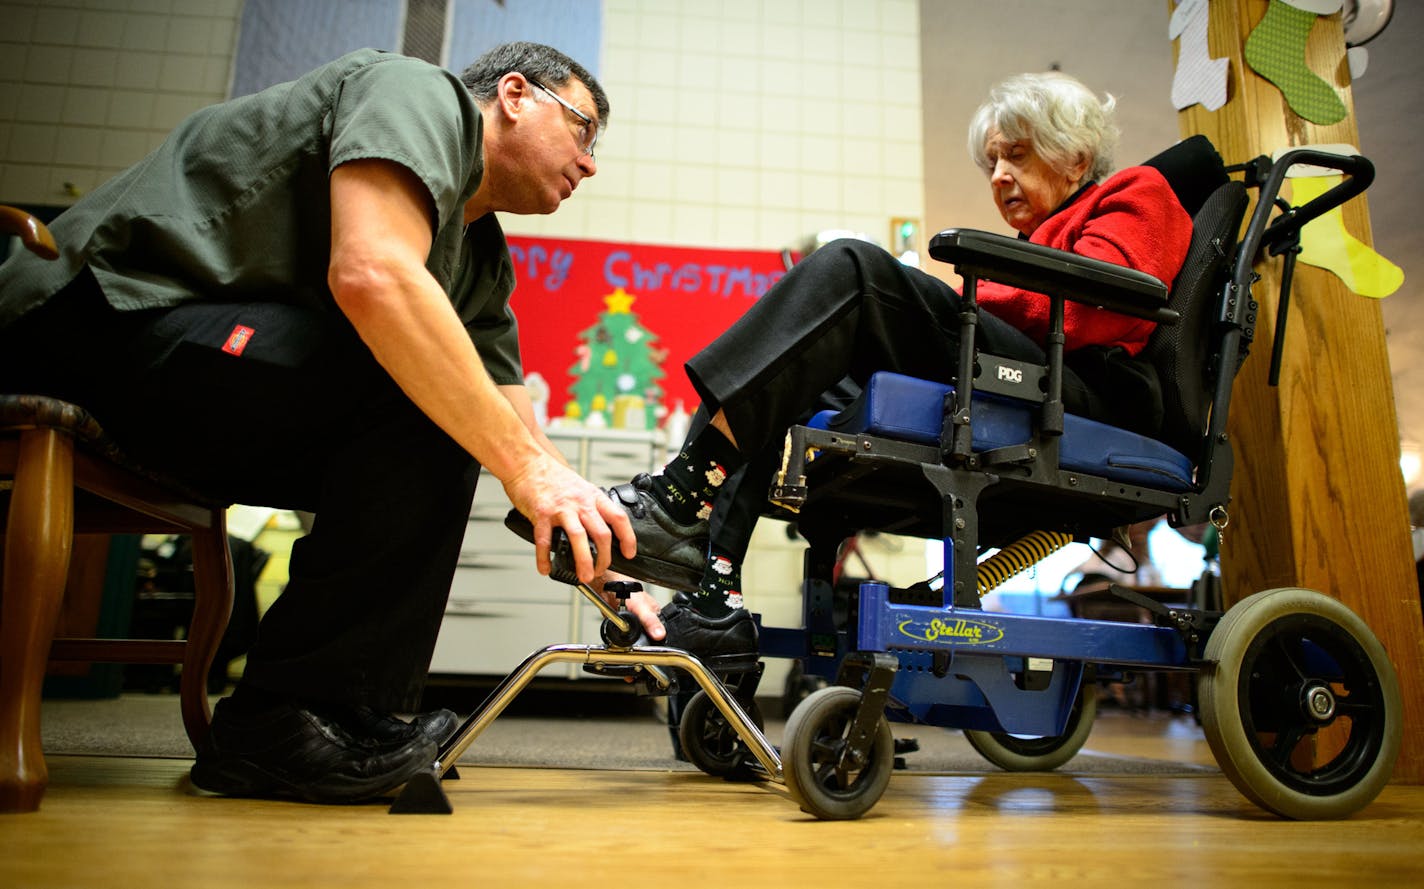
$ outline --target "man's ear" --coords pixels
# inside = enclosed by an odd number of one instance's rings
[[[512,121],[517,119],[525,106],[535,100],[532,94],[533,86],[520,72],[510,72],[501,77],[496,91],[496,102],[501,113]]]

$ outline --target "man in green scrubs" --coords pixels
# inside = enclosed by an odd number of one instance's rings
[[[201,110],[181,124],[154,153],[80,200],[50,226],[64,253],[57,263],[21,255],[0,266],[0,391],[46,393],[85,405],[138,462],[168,471],[218,499],[315,512],[314,530],[294,546],[287,589],[263,620],[242,681],[216,708],[211,735],[191,773],[200,788],[235,795],[290,795],[321,802],[353,801],[389,792],[430,762],[456,723],[448,711],[423,714],[408,723],[389,715],[417,708],[464,532],[479,467],[491,473],[537,529],[539,567],[547,573],[551,529],[561,527],[573,542],[580,579],[600,576],[615,545],[631,557],[636,545],[628,517],[605,494],[572,471],[540,431],[522,381],[515,319],[507,304],[515,278],[496,212],[552,214],[596,168],[593,145],[610,112],[603,90],[589,72],[551,47],[521,43],[498,47],[457,76],[421,61],[367,49],[349,54],[292,82]]]

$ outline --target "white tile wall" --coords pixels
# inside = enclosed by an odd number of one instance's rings
[[[825,228],[860,230],[885,243],[893,216],[923,217],[923,192],[918,1],[907,0],[605,0],[601,80],[612,103],[611,127],[599,140],[599,170],[559,212],[549,217],[509,217],[504,224],[513,233],[631,240],[682,245],[781,249]]]
[[[0,3],[0,202],[64,205],[145,155],[188,113],[226,97],[241,0],[5,0]]]
[[[605,0],[602,80],[613,104],[612,126],[599,142],[600,171],[555,216],[507,218],[513,232],[690,245],[781,249],[825,228],[847,228],[886,241],[892,216],[923,216],[918,0]],[[0,0],[0,202],[65,204],[148,153],[185,115],[226,95],[242,0]]]

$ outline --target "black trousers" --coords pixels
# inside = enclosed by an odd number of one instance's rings
[[[782,448],[779,440],[771,443],[750,457],[746,464],[728,476],[718,492],[709,521],[710,543],[740,565],[744,561],[755,527],[767,505],[770,486],[780,466]],[[795,419],[794,424],[803,424],[821,410],[841,410],[849,406],[860,393],[860,387],[847,376],[820,395],[807,411]],[[700,406],[694,415],[689,431],[689,438],[693,437],[710,419],[705,406]]]
[[[941,280],[901,263],[883,249],[863,241],[843,239],[820,248],[796,266],[730,328],[686,363],[687,374],[709,412],[723,411],[743,453],[749,457],[781,439],[786,428],[806,412],[844,376],[863,386],[872,373],[883,370],[952,383],[959,349],[960,296]],[[984,352],[1041,363],[1045,352],[1022,332],[988,312],[980,312],[976,344]],[[1077,377],[1065,371],[1065,403],[1081,398]]]
[[[123,313],[110,308],[87,271],[45,305],[0,334],[0,390],[53,395],[87,407],[133,458],[227,501],[315,512],[313,531],[293,545],[288,586],[262,620],[242,679],[246,685],[317,701],[367,704],[383,710],[406,710],[418,705],[465,530],[479,465],[402,394],[338,311],[276,303],[191,303],[175,308]]]

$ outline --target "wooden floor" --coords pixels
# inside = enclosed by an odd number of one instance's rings
[[[456,811],[452,816],[388,815],[385,806],[325,807],[286,802],[229,800],[198,794],[187,785],[187,760],[59,756],[51,758],[51,786],[39,814],[0,816],[0,887],[29,887],[384,887],[607,885],[746,887],[1084,885],[1138,886],[1417,886],[1424,871],[1424,787],[1391,786],[1365,811],[1341,822],[1292,823],[1254,809],[1218,772],[1184,769],[1179,775],[1015,774],[993,771],[951,774],[897,773],[879,804],[860,822],[814,822],[778,791],[757,785],[727,783],[692,772],[559,770],[461,767],[462,778],[445,784]],[[1190,764],[1213,762],[1197,727],[1187,718],[1135,717],[1101,714],[1087,748],[1104,753]]]

